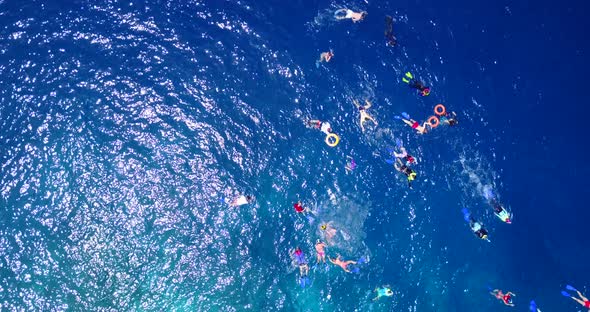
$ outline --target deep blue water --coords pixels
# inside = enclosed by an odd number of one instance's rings
[[[0,306],[9,311],[111,310],[178,311],[498,311],[506,308],[487,293],[487,286],[516,292],[514,311],[528,311],[528,302],[534,298],[542,311],[578,311],[574,302],[558,294],[567,282],[590,294],[586,232],[589,215],[582,198],[587,191],[586,80],[588,49],[584,34],[589,27],[584,3],[437,1],[318,2],[307,1],[57,2],[0,2]],[[289,250],[299,245],[313,261],[313,243],[322,235],[319,225],[330,220],[339,231],[327,254],[348,259],[368,258],[358,274],[347,274],[335,266],[311,269],[312,286],[303,290],[297,284],[297,270],[292,265]],[[420,120],[429,116],[437,102],[458,113],[460,124],[454,128],[439,128],[421,138],[393,117],[404,110]],[[383,155],[398,137],[419,158],[418,179],[411,191]],[[494,217],[482,193],[489,186],[515,214],[514,224],[507,226]],[[307,118],[327,119],[342,140],[335,149],[324,145],[322,132],[303,127]],[[352,99],[373,101],[370,112],[380,124],[361,133]],[[480,241],[470,232],[459,211],[466,206],[490,231],[491,243]],[[431,96],[420,98],[400,80],[408,70],[433,87]],[[359,24],[332,19],[332,11],[344,7],[369,12],[367,18]],[[387,47],[383,36],[385,15],[393,15],[399,47]],[[232,209],[219,200],[249,193],[256,197],[255,204]],[[291,205],[299,199],[317,212],[313,219],[297,216]],[[395,297],[372,302],[374,287],[390,284]],[[336,53],[332,61],[315,68],[315,59],[330,48]],[[359,164],[353,174],[346,174],[344,167],[348,154]]]

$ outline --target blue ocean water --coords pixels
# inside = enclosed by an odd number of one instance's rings
[[[0,0],[0,306],[7,311],[130,311],[497,311],[505,308],[488,293],[487,286],[514,292],[517,311],[526,311],[534,298],[542,311],[578,311],[574,302],[558,294],[567,282],[590,294],[585,202],[587,163],[584,117],[589,113],[584,103],[588,50],[583,31],[588,28],[586,3],[434,1],[181,1],[18,2]],[[333,266],[311,266],[311,286],[302,290],[289,251],[299,245],[314,263],[314,242],[325,237],[319,226],[329,221],[338,232],[327,248],[328,256],[367,260],[354,275]],[[459,114],[458,127],[440,127],[422,137],[393,117],[404,111],[423,121],[439,102]],[[418,178],[412,190],[386,160],[386,150],[399,138],[418,159]],[[513,225],[502,224],[494,215],[483,194],[488,187],[515,213]],[[378,125],[361,132],[352,100],[371,99]],[[328,120],[342,139],[336,149],[325,146],[322,132],[303,126],[306,119]],[[470,231],[460,212],[466,206],[489,229],[491,243],[480,241]],[[408,70],[433,88],[430,97],[419,97],[400,80]],[[333,11],[345,7],[369,12],[361,23],[334,20]],[[385,15],[393,15],[398,47],[385,46]],[[247,193],[257,198],[252,205],[229,207],[225,201]],[[389,284],[395,296],[374,302],[374,288]],[[315,213],[307,217],[297,216],[291,204],[300,200]],[[315,66],[319,53],[334,49],[334,60]],[[359,166],[349,175],[345,169],[347,156],[352,156]]]

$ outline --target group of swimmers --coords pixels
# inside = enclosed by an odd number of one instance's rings
[[[422,135],[441,125],[454,126],[458,124],[457,115],[454,111],[447,112],[444,105],[439,104],[434,107],[434,114],[421,123],[413,119],[405,112],[395,117]],[[410,167],[417,163],[416,158],[408,153],[401,140],[397,140],[395,149],[388,151],[393,158],[386,161],[406,177],[410,188],[418,173]],[[299,282],[302,288],[310,285],[309,272],[309,265],[302,248],[298,247],[290,253],[299,269]],[[326,134],[325,143],[331,147],[337,146],[340,140],[339,136],[335,134],[329,122],[318,120],[309,120],[305,122],[308,127],[315,128]],[[489,233],[481,221],[474,218],[466,207],[462,210],[465,220],[476,237],[489,242]],[[359,124],[361,131],[365,133],[365,123],[370,122],[375,126],[379,125],[376,119],[368,113],[368,109],[372,107],[372,103],[366,98],[363,106],[355,99],[352,103],[359,113]],[[508,224],[512,223],[512,214],[507,210],[503,206],[494,195],[489,192],[485,196],[497,217],[502,221]],[[401,80],[411,88],[417,90],[419,95],[424,97],[431,95],[431,88],[418,79],[411,73],[407,71]],[[358,267],[350,268],[362,262],[363,258],[357,261],[351,260],[343,260],[339,253],[335,258],[327,257],[329,262],[339,267],[346,273],[358,272]],[[361,21],[367,16],[367,12],[357,12],[347,9],[340,9],[333,14],[337,20],[351,19],[354,23]],[[397,46],[397,39],[393,33],[393,24],[395,20],[390,16],[386,16],[385,36],[387,46]],[[514,306],[512,299],[517,295],[509,291],[505,293],[499,289],[490,290],[490,294],[508,306]],[[590,301],[580,292],[568,284],[565,289],[577,292],[578,297],[574,297],[566,291],[561,291],[562,295],[572,299],[584,307],[590,309]],[[315,243],[316,264],[326,263],[326,249],[328,245],[319,238]],[[332,223],[328,222],[319,226],[329,243],[337,232]],[[378,295],[372,300],[377,300],[382,297],[393,297],[393,292],[387,284],[374,290]],[[251,196],[240,196],[228,203],[232,206],[238,206],[250,203],[255,199]],[[316,67],[325,62],[330,62],[335,53],[331,50],[321,53],[316,63]],[[356,168],[356,163],[352,157],[348,156],[345,168],[348,174]],[[310,212],[300,201],[292,205],[297,213],[305,213]],[[530,312],[536,312],[541,311],[533,300],[530,304]]]

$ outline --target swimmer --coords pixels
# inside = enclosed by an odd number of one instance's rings
[[[317,255],[317,263],[319,264],[321,260],[324,264],[326,262],[325,257],[325,250],[326,244],[322,242],[318,239],[316,242],[315,247]]]
[[[393,156],[397,159],[399,159],[408,166],[412,164],[416,164],[417,163],[415,158],[407,153],[407,149],[406,151],[405,147],[401,146],[400,149],[400,153],[398,153],[395,151],[393,151]]]
[[[462,208],[462,212],[464,216],[464,220],[468,223],[470,228],[475,235],[479,238],[485,240],[489,242],[488,233],[481,223],[473,218],[467,208]]]
[[[365,100],[366,105],[365,106],[361,106],[358,102],[357,100],[353,100],[353,104],[356,106],[359,111],[360,115],[360,124],[362,132],[364,132],[364,124],[368,119],[376,125],[378,124],[373,117],[372,117],[365,111],[373,105],[367,100]]]
[[[301,202],[299,200],[298,202],[293,204],[293,206],[296,212],[298,213],[302,213],[306,212],[306,208],[302,206]]]
[[[327,122],[323,122],[319,120],[311,120],[306,122],[307,126],[310,127],[317,129],[319,129],[323,132],[328,135],[328,134],[332,133],[331,125]]]
[[[445,124],[449,126],[454,126],[458,124],[456,117],[457,116],[455,112],[446,112],[444,115],[439,118],[441,122],[441,123]]]
[[[399,158],[397,158],[395,163],[394,166],[396,170],[402,173],[407,176],[408,181],[408,185],[411,189],[412,187],[412,181],[414,181],[417,175],[417,173],[413,170],[404,164],[403,164]]]
[[[372,300],[375,301],[384,296],[389,297],[393,296],[393,291],[388,287],[390,286],[386,285],[382,287],[384,288],[377,288],[376,287],[375,292],[377,292],[377,297],[376,297]]]
[[[319,58],[318,62],[329,62],[334,55],[333,51],[331,49],[330,51],[321,53],[320,56],[320,60]]]
[[[429,122],[424,122],[421,126],[419,123],[412,119],[408,119],[402,118],[401,119],[404,123],[408,125],[414,129],[419,133],[417,134],[423,134],[428,133],[429,129],[431,126]]]
[[[326,241],[330,244],[332,244],[333,243],[333,239],[337,232],[337,230],[332,226],[333,222],[334,221],[328,221],[330,222],[326,223],[320,225],[320,229],[324,234]]]
[[[397,40],[395,36],[393,34],[393,22],[396,20],[392,18],[392,17],[388,15],[385,20],[386,24],[385,33],[385,37],[387,40],[387,45],[392,47],[397,45]]]
[[[242,195],[237,197],[232,201],[228,204],[232,207],[236,207],[251,203],[254,199],[253,197],[249,195],[247,196]]]
[[[505,294],[503,294],[501,290],[495,289],[489,293],[494,296],[498,299],[502,301],[505,305],[510,306],[514,306],[514,304],[512,302],[512,297],[517,295],[515,293],[509,292]]]
[[[306,263],[307,263],[305,256],[305,255],[301,249],[299,248],[301,247],[296,247],[296,248],[293,253],[294,258],[298,266],[299,265]]]
[[[412,74],[408,71],[402,79],[402,81],[408,84],[410,88],[417,89],[420,93],[421,96],[428,96],[430,93],[430,88],[426,86],[420,81],[414,78]]]
[[[490,199],[490,203],[492,206],[494,210],[494,214],[505,223],[510,224],[512,223],[512,214],[505,209],[495,198]]]
[[[589,300],[579,291],[573,287],[569,285],[566,285],[566,289],[568,290],[577,292],[579,298],[571,296],[568,292],[564,291],[560,292],[563,293],[561,294],[572,299],[584,307],[590,310],[590,300]]]
[[[362,20],[367,16],[367,12],[363,11],[358,13],[348,9],[340,9],[336,11],[335,10],[334,16],[336,19],[341,20],[346,19],[350,19],[354,22],[358,22]]]
[[[349,261],[344,261],[340,259],[342,257],[338,254],[336,259],[333,259],[329,257],[328,258],[330,262],[342,268],[345,272],[349,273],[353,273],[346,267],[351,264],[356,264],[356,261],[348,260]]]
[[[347,162],[345,167],[347,175],[350,171],[351,173],[356,167],[357,166],[355,161],[351,156],[347,156]]]

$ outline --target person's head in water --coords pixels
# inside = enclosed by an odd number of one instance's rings
[[[253,198],[251,197],[253,196],[247,195],[246,198],[247,201],[250,202],[251,202]]]
[[[320,227],[320,229],[324,231],[325,230],[327,229],[327,225],[326,224],[322,224]]]

